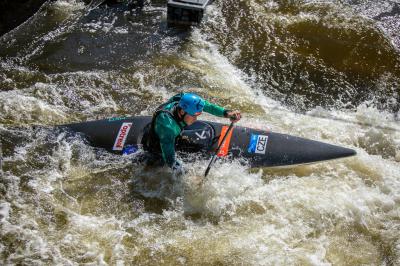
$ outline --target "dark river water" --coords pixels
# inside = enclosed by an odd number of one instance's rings
[[[0,138],[3,157],[0,184],[0,264],[5,265],[400,265],[400,0],[332,0],[328,1],[254,0],[218,0],[207,8],[205,21],[199,26],[188,30],[167,28],[165,1],[146,1],[143,9],[132,9],[122,4],[110,6],[99,5],[100,1],[58,0],[46,4],[26,22],[0,38]],[[241,110],[243,117],[239,124],[308,138],[355,149],[357,157],[284,169],[249,169],[237,162],[217,162],[206,180],[201,180],[208,161],[201,159],[185,164],[188,172],[180,181],[174,182],[163,168],[150,170],[132,163],[132,156],[119,156],[89,145],[85,139],[54,129],[53,125],[122,116],[150,115],[158,105],[176,93],[191,90],[220,105]],[[204,114],[204,119],[222,122],[227,121]]]

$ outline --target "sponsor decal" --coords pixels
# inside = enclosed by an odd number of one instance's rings
[[[109,117],[108,122],[118,121],[123,120],[128,118],[126,117],[112,117],[114,118],[110,118]]]
[[[119,131],[113,147],[113,150],[123,150],[124,145],[129,132],[132,126],[132,123],[123,123]]]
[[[264,135],[251,134],[250,141],[248,148],[248,152],[251,153],[261,154],[265,154],[268,141],[268,136]]]
[[[123,148],[122,154],[125,155],[127,155],[132,154],[138,152],[138,150],[141,148],[137,145],[127,145],[127,146]]]
[[[227,155],[229,150],[230,143],[232,134],[234,130],[234,128],[232,128],[221,147],[217,155],[219,157],[223,157]],[[218,142],[218,147],[221,143],[221,142],[225,135],[229,127],[227,126],[223,126],[221,132]]]
[[[206,139],[207,137],[207,131],[203,130],[201,134],[200,134],[197,132],[195,133],[198,138],[202,139]]]

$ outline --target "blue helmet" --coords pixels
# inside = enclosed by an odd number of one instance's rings
[[[192,116],[195,116],[200,115],[203,110],[206,101],[199,96],[195,94],[191,93],[186,93],[184,94],[183,94],[178,104],[178,106],[182,108],[185,112]]]

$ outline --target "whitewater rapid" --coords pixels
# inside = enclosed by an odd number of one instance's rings
[[[380,88],[383,95],[347,102],[364,84],[347,77],[363,59],[342,65],[307,51],[305,58],[297,48],[304,44],[295,38],[284,37],[289,26],[327,19],[342,34],[361,31],[345,41],[353,40],[356,46],[360,44],[359,37],[374,27],[346,6],[347,21],[337,13],[341,7],[337,2],[305,1],[308,8],[298,14],[293,10],[304,8],[303,3],[285,8],[286,1],[220,1],[207,9],[208,21],[186,34],[166,29],[166,7],[156,1],[147,4],[141,14],[109,7],[95,6],[88,8],[80,1],[59,0],[43,9],[31,20],[1,39],[0,78],[0,130],[3,158],[0,187],[0,260],[1,264],[68,265],[199,265],[209,264],[234,265],[400,265],[400,123],[392,109],[397,101],[399,65],[386,63],[381,74],[379,66],[360,76],[371,78],[371,84]],[[292,168],[264,169],[248,169],[239,162],[217,161],[207,179],[202,179],[208,160],[195,160],[185,165],[188,172],[181,180],[173,180],[165,169],[150,169],[132,163],[135,155],[119,156],[91,146],[83,137],[54,129],[54,125],[102,118],[151,114],[155,107],[176,93],[189,88],[226,107],[241,110],[243,115],[240,125],[299,136],[355,149],[357,157]],[[339,88],[338,92],[319,90],[330,82]],[[385,45],[379,48],[386,55],[400,57]],[[202,119],[223,122],[220,118],[204,114]],[[377,104],[375,98],[387,99],[395,103]],[[310,92],[300,90],[305,83],[316,90]],[[313,79],[313,73],[320,73],[326,80]],[[232,17],[231,10],[239,10],[242,16]],[[384,33],[380,38],[393,41]],[[318,36],[326,36],[322,29]]]

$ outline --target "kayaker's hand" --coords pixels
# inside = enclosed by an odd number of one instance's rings
[[[174,178],[178,178],[185,174],[185,172],[182,162],[181,162],[178,160],[176,160],[172,166],[172,169]]]
[[[236,111],[229,111],[226,113],[226,117],[231,118],[229,119],[233,122],[236,122],[240,120],[241,119],[241,115],[240,111],[234,110]]]

